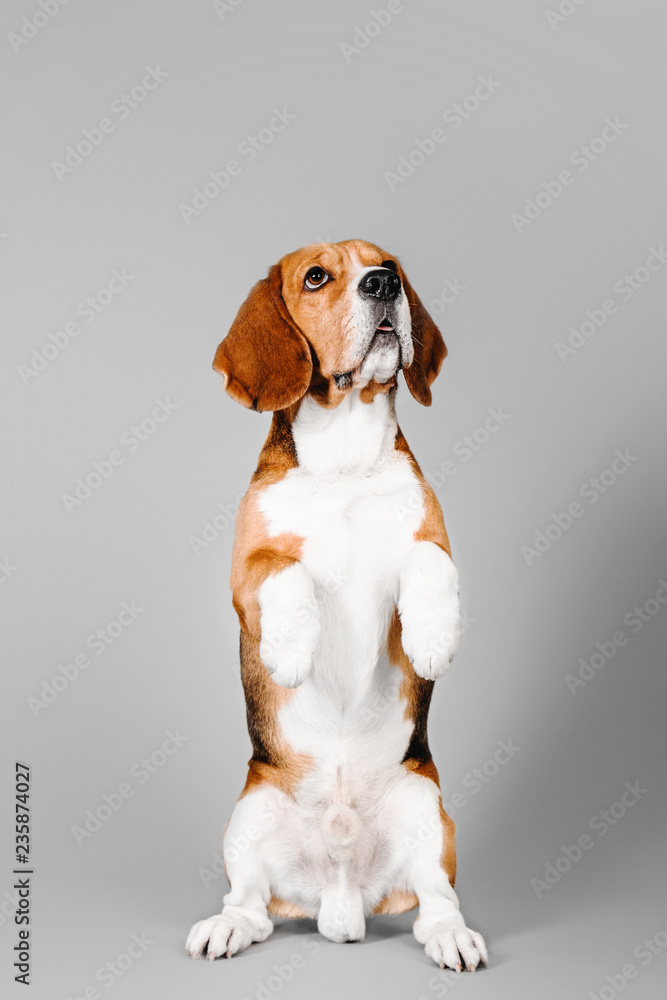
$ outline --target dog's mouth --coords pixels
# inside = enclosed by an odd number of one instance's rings
[[[398,345],[399,354],[397,371],[402,368],[402,354],[399,336],[391,321],[385,316],[377,326],[365,352],[361,363],[358,367],[347,372],[333,374],[334,381],[338,389],[346,389],[354,384],[355,374],[361,370],[363,363],[374,350],[390,349],[394,344]]]
[[[397,345],[400,354],[400,343],[398,335],[390,320],[385,318],[377,327],[365,353],[364,360],[374,351],[378,349],[383,350],[391,349]]]

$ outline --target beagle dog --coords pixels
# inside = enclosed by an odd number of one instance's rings
[[[453,886],[456,869],[454,824],[443,808],[438,774],[427,743],[427,717],[434,681],[445,673],[459,645],[458,579],[440,506],[397,424],[394,405],[400,369],[413,396],[426,407],[447,350],[440,334],[395,257],[369,242],[351,241],[310,245],[286,256],[253,288],[216,353],[213,367],[222,375],[228,395],[250,409],[274,412],[256,470],[237,514],[231,576],[232,601],[241,625],[240,658],[252,752],[246,782],[223,834],[223,854],[230,887],[221,913],[193,925],[185,947],[193,957],[229,957],[272,934],[271,916],[316,919],[320,933],[334,942],[363,940],[367,916],[398,913],[420,907],[413,934],[439,966],[473,971],[488,958],[482,935],[466,927]]]

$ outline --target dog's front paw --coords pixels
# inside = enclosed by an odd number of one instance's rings
[[[283,687],[292,688],[302,683],[310,672],[320,636],[320,617],[312,580],[301,564],[296,563],[280,573],[267,578],[260,589],[259,598],[261,613],[261,637],[259,649],[261,659],[276,683]]]
[[[403,648],[418,675],[432,681],[445,673],[459,648],[460,634],[460,611],[458,589],[458,574],[449,556],[442,549],[430,542],[420,542],[412,552],[401,575],[398,607],[401,623]]]
[[[186,943],[186,952],[194,958],[207,957],[210,961],[222,956],[230,958],[256,941],[263,941],[272,933],[273,925],[269,919],[260,914],[245,914],[226,905],[222,913],[194,924],[190,931]]]
[[[446,672],[459,648],[460,640],[460,617],[458,595],[449,599],[446,607],[428,607],[428,601],[424,601],[424,607],[416,614],[403,614],[402,619],[402,643],[406,654],[410,660],[416,673],[424,679],[435,680]]]
[[[482,935],[469,929],[461,922],[442,921],[442,923],[430,928],[428,933],[419,933],[418,922],[415,926],[415,935],[420,942],[425,945],[425,953],[441,968],[449,967],[457,972],[462,972],[464,968],[473,973],[480,964],[488,965],[488,953]]]
[[[309,648],[307,643],[287,640],[279,648],[272,647],[270,643],[260,643],[260,655],[262,660],[273,679],[280,687],[293,688],[299,686],[308,676],[312,667],[314,650]]]

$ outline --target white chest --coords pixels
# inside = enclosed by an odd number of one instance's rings
[[[396,423],[388,396],[379,394],[370,405],[360,402],[357,394],[351,394],[339,408],[330,411],[309,400],[300,413],[293,430],[300,465],[262,494],[261,507],[270,536],[290,533],[304,539],[301,561],[314,578],[317,587],[337,603],[366,617],[381,610],[377,604],[395,600],[398,574],[424,515],[420,485],[405,454],[395,449]],[[362,624],[372,628],[372,620]]]
[[[300,465],[262,493],[261,507],[270,536],[291,533],[304,539],[300,561],[313,579],[322,629],[312,671],[280,713],[282,730],[290,745],[320,761],[314,788],[322,789],[322,768],[328,775],[327,787],[334,781],[337,768],[357,770],[358,761],[366,761],[371,773],[384,781],[392,763],[400,761],[411,731],[400,694],[401,671],[388,660],[387,633],[398,595],[399,573],[415,543],[414,536],[424,517],[420,485],[405,454],[395,449],[396,422],[386,396],[377,396],[373,404],[354,402],[345,410],[306,412],[306,420],[293,428]]]

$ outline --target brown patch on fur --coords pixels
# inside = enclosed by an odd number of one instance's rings
[[[399,263],[399,272],[410,308],[414,357],[412,364],[404,369],[404,376],[409,389],[414,398],[425,406],[430,406],[432,401],[430,386],[437,376],[448,353],[441,333],[411,285],[403,269]]]
[[[371,403],[377,394],[385,394],[396,388],[397,384],[397,376],[395,375],[385,383],[379,383],[372,379],[367,385],[360,390],[359,397],[361,402],[366,403]]]
[[[253,749],[246,782],[240,797],[267,781],[289,795],[311,766],[311,757],[295,753],[284,740],[278,718],[279,710],[294,696],[294,691],[283,688],[274,682],[261,660],[259,651],[260,637],[260,611],[257,597],[259,589],[267,577],[281,571],[299,560],[303,539],[294,535],[269,536],[258,501],[263,490],[280,481],[298,463],[291,428],[292,412],[285,411],[274,414],[272,425],[249,488],[238,510],[230,581],[234,603],[241,625],[240,653],[242,681],[245,695],[248,729]]]
[[[455,839],[455,831],[456,827],[454,822],[445,810],[442,804],[442,800],[440,797],[440,814],[443,830],[443,848],[441,858],[441,866],[448,877],[451,887],[455,885],[457,869]]]
[[[255,548],[253,543],[261,537],[261,513],[253,508],[251,499],[248,503],[249,510],[243,510],[244,500],[239,507],[239,513],[244,513],[244,530],[238,533],[240,558],[234,563],[230,580],[233,596],[233,604],[243,629],[256,638],[260,638],[260,611],[258,601],[258,593],[262,584],[268,577],[280,572],[298,561],[301,553],[302,539],[293,535],[285,534],[271,539],[271,544],[263,548]]]
[[[333,377],[328,378],[323,375],[318,360],[314,359],[313,375],[309,389],[308,394],[315,398],[319,405],[329,409],[337,407],[342,401],[349,391],[349,387],[339,388],[336,383]]]
[[[259,654],[259,641],[242,629],[241,636],[241,674],[245,697],[248,730],[254,754],[248,763],[248,773],[241,797],[254,790],[263,783],[269,783],[290,796],[313,764],[310,756],[295,752],[284,739],[278,717],[281,708],[294,697],[294,690],[281,687],[274,682],[261,660]]]
[[[424,505],[424,516],[421,524],[414,536],[416,541],[430,541],[442,548],[451,558],[451,549],[441,507],[434,490],[424,477],[420,467],[407,443],[402,431],[398,427],[395,442],[395,448],[407,456],[419,484]]]
[[[374,915],[396,915],[416,908],[419,904],[418,897],[413,893],[404,890],[394,889],[377,904],[373,911]]]
[[[271,428],[259,457],[258,466],[251,480],[250,487],[241,502],[237,513],[230,582],[234,606],[242,627],[256,638],[260,637],[260,613],[257,598],[259,589],[267,577],[281,571],[299,560],[303,541],[301,537],[286,533],[279,536],[269,536],[259,502],[260,495],[270,486],[282,480],[290,469],[298,465],[288,410],[274,414]]]
[[[274,411],[281,410],[301,399],[308,389],[312,372],[311,347],[294,321],[282,298],[282,277],[280,265],[274,265],[266,278],[256,284],[241,307],[227,335],[217,349],[213,364],[214,369],[224,376],[226,392],[236,401],[247,407],[260,411]]]
[[[412,757],[402,762],[408,771],[430,779],[439,787],[439,774],[435,764],[430,756],[426,758],[419,759]]]
[[[272,895],[267,908],[270,913],[283,918],[294,919],[308,918],[309,915],[295,904],[278,898]]]

